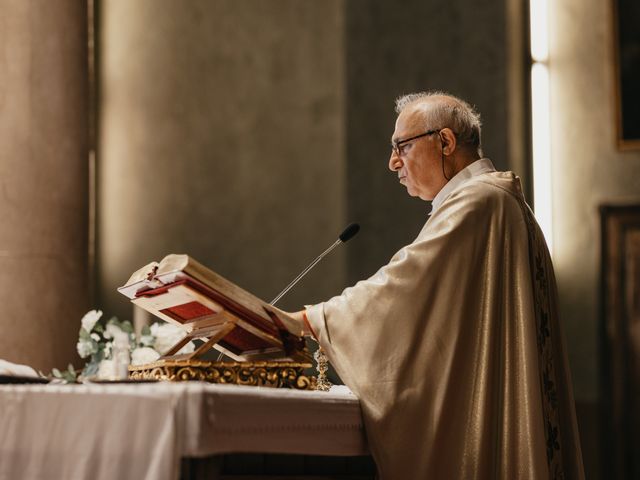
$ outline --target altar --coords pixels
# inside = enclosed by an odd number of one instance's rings
[[[118,479],[239,478],[260,478],[260,472],[241,477],[225,471],[224,465],[255,460],[255,455],[271,455],[280,459],[321,458],[354,458],[371,465],[365,437],[358,398],[346,389],[324,392],[209,384],[198,382],[170,383],[159,382],[131,384],[35,385],[0,385],[0,479]],[[372,478],[373,474],[338,477],[345,472],[327,472],[325,477],[316,475],[312,478]],[[311,478],[299,475],[291,478]]]

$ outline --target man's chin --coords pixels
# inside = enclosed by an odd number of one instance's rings
[[[433,199],[431,198],[426,198],[425,194],[423,194],[408,187],[407,188],[407,192],[410,196],[415,198],[416,197],[422,199],[420,200],[430,201]]]
[[[434,196],[426,193],[418,193],[412,196],[418,196],[421,200],[430,202],[433,200]]]

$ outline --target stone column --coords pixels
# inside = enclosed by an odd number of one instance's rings
[[[85,2],[59,0],[55,2],[41,1],[0,0],[0,352],[0,358],[31,365],[48,372],[52,367],[64,367],[70,362],[80,365],[74,352],[80,318],[88,306],[87,239],[88,223],[87,112],[87,26]]]
[[[269,302],[300,270],[336,238],[346,223],[344,192],[344,84],[342,0],[315,2],[256,0],[198,0],[183,2],[160,0],[111,0],[100,3],[100,110],[98,188],[99,229],[98,262],[101,300],[110,313],[131,319],[132,311],[127,299],[115,291],[133,271],[170,253],[187,253],[225,277]],[[340,292],[344,285],[344,248],[339,249],[278,304],[291,310]]]

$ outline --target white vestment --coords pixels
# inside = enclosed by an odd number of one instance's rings
[[[549,255],[540,230],[522,195],[519,179],[510,172],[488,172],[466,179],[450,192],[425,225],[414,242],[398,251],[389,263],[372,276],[326,302],[307,308],[308,321],[342,379],[360,398],[371,450],[383,480],[433,479],[584,479],[571,382],[556,306],[556,286]]]

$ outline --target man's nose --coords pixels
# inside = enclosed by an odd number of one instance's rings
[[[402,161],[400,157],[396,153],[395,149],[392,149],[390,158],[388,166],[391,171],[397,171],[401,169],[402,167]]]

